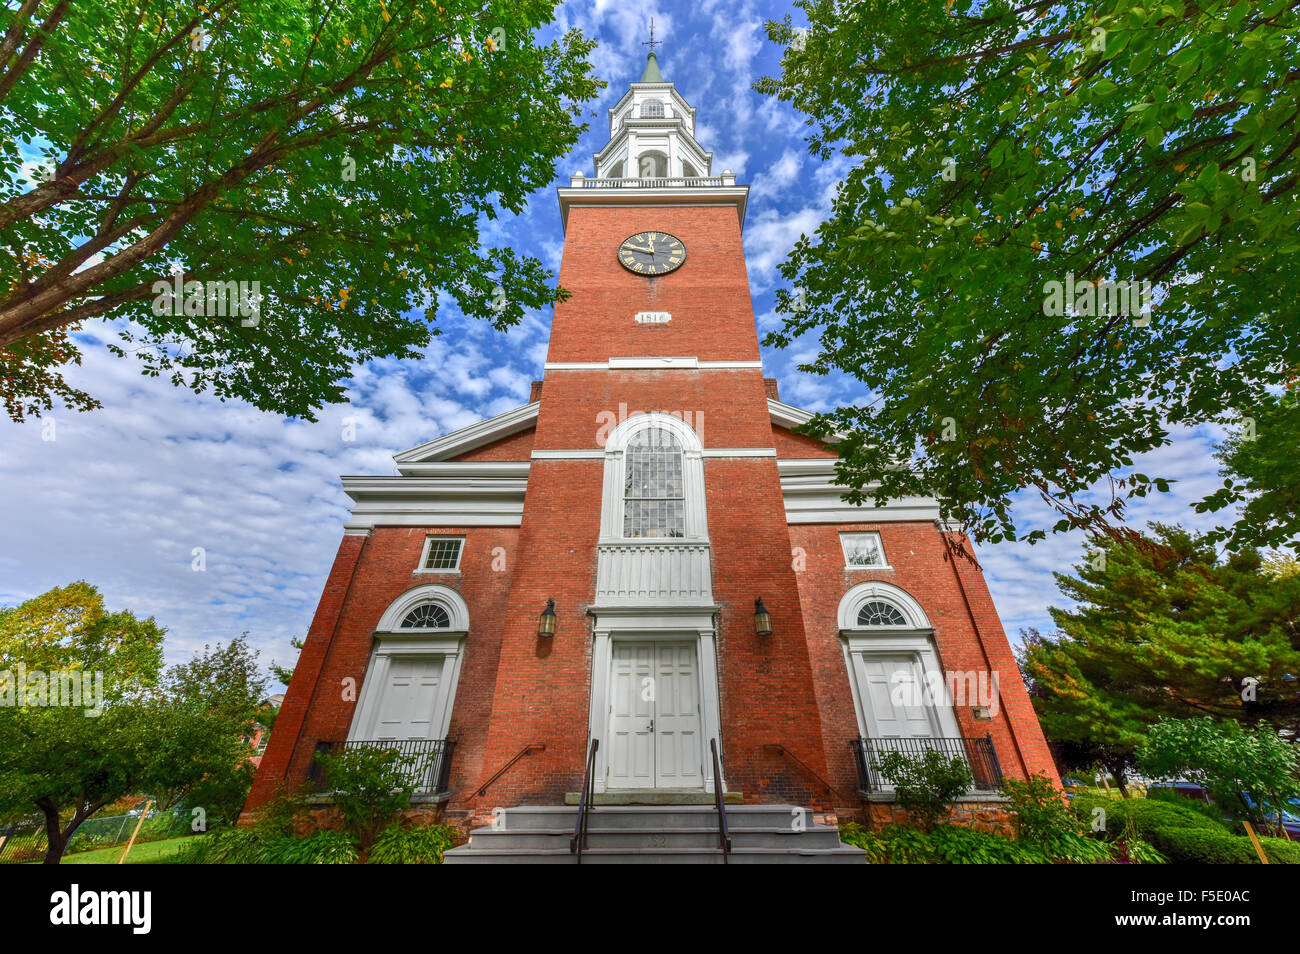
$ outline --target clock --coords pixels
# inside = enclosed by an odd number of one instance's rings
[[[620,263],[629,270],[637,274],[649,276],[666,274],[675,270],[683,264],[686,256],[686,248],[681,240],[668,233],[652,231],[644,231],[625,239],[620,245],[617,253]]]

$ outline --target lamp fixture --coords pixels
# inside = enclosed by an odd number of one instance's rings
[[[538,630],[537,634],[539,638],[550,638],[554,636],[556,631],[557,617],[555,610],[555,603],[554,599],[548,599],[546,607],[539,616]]]

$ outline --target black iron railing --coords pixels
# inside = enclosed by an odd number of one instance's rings
[[[1001,788],[1002,776],[991,736],[980,738],[928,738],[906,737],[862,738],[850,741],[857,767],[860,789],[872,793],[884,791],[889,787],[879,770],[879,760],[891,752],[899,752],[908,757],[916,757],[933,750],[951,758],[964,758],[972,771],[975,791],[996,791]]]
[[[724,865],[729,863],[728,857],[732,849],[732,842],[729,832],[720,762],[716,739],[710,739],[710,744],[713,767],[713,775],[715,795],[715,805],[719,822],[719,848],[722,853]]]
[[[599,739],[591,738],[574,832],[570,842],[570,852],[576,855],[576,863],[581,864],[583,851],[587,849],[589,815],[594,795],[595,768]]]
[[[455,744],[453,740],[350,740],[345,742],[317,743],[317,751],[337,755],[347,750],[364,749],[376,749],[391,750],[407,761],[405,770],[416,785],[412,794],[418,796],[436,795],[448,791],[451,760]],[[330,791],[329,779],[318,763],[314,762],[308,778],[320,792]]]

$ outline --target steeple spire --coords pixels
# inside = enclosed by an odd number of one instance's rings
[[[657,58],[655,53],[652,49],[648,55],[646,65],[642,76],[639,82],[646,83],[663,83],[664,79],[657,63]]]
[[[654,40],[654,21],[651,17],[650,24],[650,39],[642,44],[650,47],[646,66],[640,81],[644,83],[660,83],[664,80],[657,63],[657,59],[654,47],[658,45],[662,45],[662,41]]]

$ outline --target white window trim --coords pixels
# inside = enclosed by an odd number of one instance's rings
[[[653,544],[658,541],[668,545],[708,541],[701,440],[695,430],[678,416],[662,412],[633,414],[618,425],[605,440],[602,511],[600,540],[602,544],[630,541]],[[624,536],[624,489],[626,448],[635,434],[652,427],[659,427],[669,431],[682,444],[685,524],[683,537],[649,538]]]
[[[841,531],[839,535],[842,553],[844,558],[845,570],[888,570],[893,568],[888,561],[888,556],[883,545],[883,540],[879,531]],[[849,555],[845,545],[847,537],[874,536],[880,553],[886,561],[880,564],[854,564],[849,562]]]
[[[859,663],[864,656],[877,654],[910,655],[918,658],[923,678],[944,675],[933,637],[933,629],[922,607],[912,596],[898,586],[881,581],[867,581],[850,588],[841,600],[838,612],[842,649],[861,737],[870,736],[866,689]],[[897,607],[907,621],[907,625],[895,627],[864,627],[857,624],[857,615],[862,605],[872,600],[881,600]],[[932,723],[939,737],[961,737],[951,700],[945,699],[932,707]]]
[[[431,739],[446,739],[454,705],[469,624],[468,607],[456,591],[438,584],[427,584],[408,591],[392,602],[382,615],[374,635],[375,643],[371,653],[348,734],[348,740],[367,740],[373,738],[374,726],[392,658],[399,656],[444,656],[442,679],[444,688],[440,695],[437,711],[431,714]],[[452,626],[444,629],[400,629],[401,622],[414,606],[427,602],[436,603],[447,611]]]
[[[376,635],[406,636],[420,634],[466,633],[469,627],[469,615],[467,606],[459,593],[449,587],[439,584],[429,583],[408,590],[391,603],[382,615],[375,629]],[[418,605],[426,602],[436,603],[447,611],[450,623],[449,627],[437,629],[403,629],[400,625],[408,613]]]
[[[931,624],[919,603],[908,593],[896,585],[882,581],[865,581],[850,588],[839,603],[838,622],[841,633],[891,633],[913,631],[931,632]],[[862,627],[857,621],[858,613],[864,604],[873,600],[879,600],[891,604],[901,612],[907,623],[901,627]]]
[[[391,661],[398,656],[444,656],[442,679],[444,688],[440,691],[436,711],[430,714],[430,739],[446,739],[457,690],[466,633],[450,633],[436,637],[426,633],[414,637],[397,634],[377,634],[348,736],[349,741],[374,739],[374,722],[378,716]]]
[[[464,554],[466,539],[463,535],[432,534],[426,536],[422,547],[420,559],[414,572],[432,574],[456,574],[461,572],[461,564]],[[426,566],[433,541],[448,541],[450,540],[458,541],[460,545],[457,553],[456,566],[452,568],[427,568]]]

